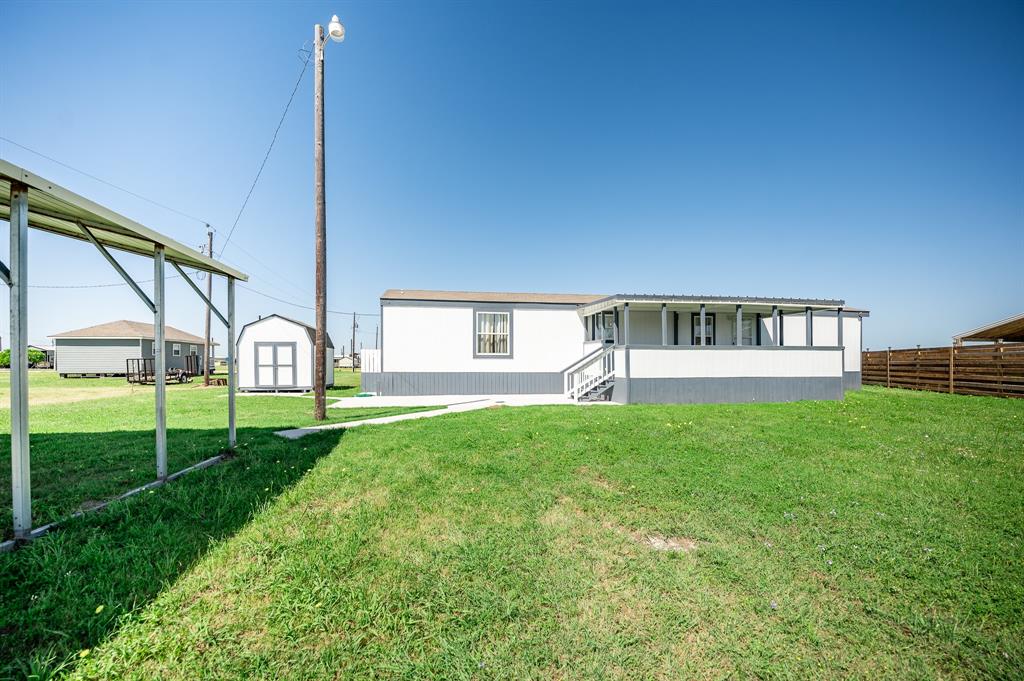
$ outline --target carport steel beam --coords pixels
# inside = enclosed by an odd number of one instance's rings
[[[165,261],[169,260],[176,269],[184,275],[176,259],[182,258],[186,266],[195,266],[226,277],[228,300],[227,318],[214,308],[217,315],[228,327],[229,415],[228,448],[236,446],[235,417],[235,363],[234,322],[235,280],[245,275],[202,255],[41,178],[0,160],[0,181],[9,185],[9,196],[0,196],[0,208],[7,208],[10,227],[10,266],[0,262],[0,279],[9,286],[10,298],[11,368],[11,396],[12,513],[15,542],[0,542],[0,548],[6,549],[18,542],[41,536],[54,523],[32,531],[27,349],[27,331],[27,244],[29,227],[48,228],[34,223],[30,192],[35,188],[42,196],[59,197],[72,211],[59,217],[66,225],[76,225],[87,240],[93,243],[105,258],[154,314],[154,356],[156,367],[156,441],[157,481],[150,484],[160,484],[174,476],[167,473],[165,378]],[[154,294],[151,300],[112,256],[104,242],[106,237],[98,238],[86,223],[71,213],[82,210],[100,212],[110,224],[121,222],[139,238],[152,242],[154,267]],[[162,240],[173,246],[173,254],[165,253],[166,247]],[[189,278],[185,277],[187,282],[209,303]],[[151,254],[123,248],[144,257]],[[73,233],[57,231],[63,236],[78,237]],[[121,244],[111,243],[113,248],[120,248]]]

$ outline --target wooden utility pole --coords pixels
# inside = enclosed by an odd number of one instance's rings
[[[379,326],[378,324],[375,328],[375,340],[374,349],[379,349]]]
[[[356,344],[356,331],[357,325],[356,318],[356,314],[354,311],[352,314],[352,332],[351,355],[351,360],[352,372],[355,373],[355,360],[356,354],[355,350]]]
[[[319,421],[326,420],[326,403],[325,399],[326,375],[326,229],[324,142],[324,34],[322,26],[318,24],[314,26],[314,157],[315,197],[315,311],[316,323],[314,361],[314,418]]]
[[[204,350],[203,368],[204,374],[204,386],[210,386],[211,342],[211,308],[209,304],[206,307],[205,319]],[[208,235],[207,255],[213,259],[213,233],[207,223]],[[212,300],[212,273],[206,272],[207,284],[207,288],[206,293],[208,301]]]

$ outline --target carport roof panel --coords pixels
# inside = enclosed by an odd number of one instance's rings
[[[10,220],[10,188],[12,180],[28,186],[29,227],[84,241],[88,240],[77,223],[85,224],[103,246],[153,258],[156,244],[164,246],[166,259],[184,266],[247,281],[248,275],[200,253],[167,236],[155,231],[18,166],[0,159],[0,219]]]

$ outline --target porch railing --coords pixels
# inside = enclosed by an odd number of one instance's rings
[[[615,372],[615,346],[608,346],[594,353],[580,362],[566,370],[565,387],[567,396],[576,400],[593,388],[613,377]]]

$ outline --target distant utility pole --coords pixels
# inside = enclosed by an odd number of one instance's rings
[[[356,354],[355,350],[357,322],[356,321],[356,314],[354,311],[352,314],[352,345],[351,343],[352,354],[351,358],[352,370],[353,374],[355,371],[355,360]]]
[[[375,327],[375,340],[374,349],[379,349],[379,325]]]
[[[204,350],[203,368],[204,372],[204,386],[210,386],[210,369],[211,343],[211,308],[209,304],[206,307],[205,319]],[[207,223],[208,237],[207,255],[213,259],[213,233]],[[207,301],[212,300],[212,275],[208,272],[206,273],[207,283]]]

